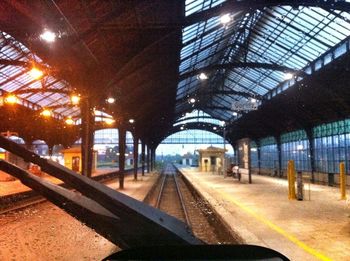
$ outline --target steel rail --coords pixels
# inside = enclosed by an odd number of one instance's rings
[[[190,228],[191,226],[191,224],[186,207],[184,201],[179,185],[177,180],[176,173],[176,171],[173,176],[176,186],[177,193],[180,200],[181,205],[185,216],[186,222],[186,223]],[[174,169],[175,171],[175,168]]]
[[[156,205],[155,207],[159,209],[160,208],[160,204],[164,188],[165,181],[167,177],[167,175],[166,174],[162,174],[164,175],[161,186],[157,199]]]

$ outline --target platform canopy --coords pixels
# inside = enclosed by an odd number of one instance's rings
[[[341,118],[350,112],[350,107],[346,105],[350,95],[340,88],[329,93],[329,84],[320,79],[328,73],[333,75],[326,78],[337,80],[337,67],[348,68],[350,33],[350,1],[322,1],[206,0],[159,0],[105,1],[52,0],[48,1],[0,1],[0,88],[2,97],[10,91],[18,96],[20,104],[34,110],[51,109],[57,119],[74,118],[79,126],[81,116],[80,107],[72,104],[70,98],[72,94],[79,94],[82,100],[89,100],[89,106],[99,112],[99,116],[114,118],[114,127],[126,125],[150,145],[155,146],[176,129],[183,116],[194,111],[202,111],[214,121],[224,121],[231,140],[250,135],[258,136],[269,135],[283,131]],[[32,79],[29,73],[35,63],[45,72],[41,79]],[[55,40],[51,42],[42,37],[45,32],[55,33]],[[314,102],[309,89],[318,95],[318,103]],[[284,114],[278,109],[284,105]]]

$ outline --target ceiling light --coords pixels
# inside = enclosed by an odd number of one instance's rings
[[[115,98],[111,97],[110,97],[107,99],[107,103],[112,104],[115,102]]]
[[[194,98],[192,98],[188,101],[193,104],[196,102],[196,99]]]
[[[293,78],[293,74],[291,73],[285,73],[284,78],[285,80],[289,80]]]
[[[217,130],[217,126],[216,128],[214,125],[213,130]]]
[[[230,15],[231,14],[224,14],[226,15],[222,15],[220,18],[220,22],[223,24],[226,24],[230,22],[232,19]]]
[[[104,120],[106,124],[110,125],[114,123],[115,121],[115,120],[111,118],[107,118]]]
[[[203,80],[207,80],[208,78],[208,76],[204,73],[203,72],[198,75],[198,79]]]
[[[134,119],[129,119],[129,123],[133,124],[135,121]]]
[[[251,98],[251,102],[254,103],[258,102],[257,101],[255,98]]]
[[[47,42],[51,42],[50,43],[55,41],[56,38],[56,34],[48,30],[45,30],[40,36],[41,39]]]
[[[237,112],[233,112],[233,116],[237,116],[239,114]]]
[[[6,96],[5,99],[5,103],[12,104],[18,103],[18,99],[15,95],[11,94],[10,94]]]
[[[42,116],[46,117],[50,117],[52,114],[52,112],[50,110],[46,109],[44,109],[41,113]]]
[[[73,125],[74,123],[73,119],[70,117],[68,117],[65,121],[66,124],[69,125]]]
[[[73,95],[69,98],[71,99],[71,103],[74,105],[78,105],[80,100],[80,96],[76,95]]]
[[[182,126],[179,128],[182,130],[184,130],[184,127]]]
[[[37,80],[38,79],[39,79],[43,76],[44,72],[39,69],[35,67],[32,67],[30,71],[28,72],[31,77]]]

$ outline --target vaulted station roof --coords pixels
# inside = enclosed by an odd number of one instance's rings
[[[90,104],[104,115],[112,114],[118,124],[126,124],[130,118],[135,120],[134,127],[139,136],[156,145],[177,127],[176,122],[187,113],[194,111],[203,111],[207,117],[226,122],[229,127],[241,129],[260,117],[277,113],[275,106],[266,106],[281,93],[307,81],[312,85],[311,77],[328,65],[348,54],[350,38],[350,1],[273,1],[255,0],[251,1],[233,0],[163,0],[101,1],[52,0],[48,1],[0,1],[0,60],[0,91],[17,93],[23,104],[36,110],[45,107],[51,107],[58,119],[70,116],[80,118],[80,108],[72,106],[69,101],[69,94],[75,92],[90,100]],[[32,79],[28,72],[33,61],[48,70],[41,80]],[[40,40],[40,35],[46,28],[58,33],[55,43],[48,44]],[[240,110],[238,105],[254,103],[261,108],[258,113],[253,114]],[[114,104],[106,104],[106,98],[112,96],[117,100]],[[291,117],[310,107],[300,107]],[[326,94],[326,86],[322,86],[319,93]],[[329,112],[324,117],[339,117]],[[306,114],[303,124],[311,117]],[[327,103],[326,110],[331,111],[331,106]],[[338,94],[337,101],[343,98]]]
[[[289,5],[286,0],[286,5],[269,5],[268,1],[251,1],[250,7],[242,1],[188,0],[186,4],[186,15],[190,17],[202,12],[212,9],[221,11],[220,15],[214,15],[188,26],[183,29],[183,46],[181,52],[180,79],[177,90],[177,102],[176,111],[180,117],[183,112],[196,108],[201,109],[216,118],[228,121],[234,120],[242,113],[232,108],[232,104],[239,102],[258,102],[268,98],[270,94],[278,87],[284,85],[288,88],[288,82],[301,79],[312,73],[310,67],[313,62],[350,36],[350,12],[332,9],[336,6],[327,3],[321,7],[308,5],[321,1],[304,1],[307,6]],[[199,79],[200,73],[204,73],[208,79]],[[345,5],[338,8],[346,10]]]

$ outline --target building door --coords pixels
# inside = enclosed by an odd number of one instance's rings
[[[80,157],[78,156],[74,156],[76,157],[72,157],[72,170],[78,172],[80,171],[79,166],[80,168]]]

